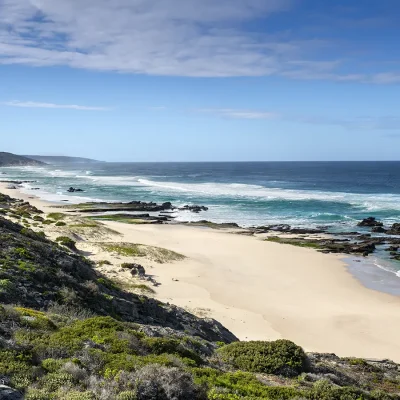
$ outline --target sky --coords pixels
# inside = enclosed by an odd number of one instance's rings
[[[0,0],[0,150],[21,154],[66,155],[88,157],[109,161],[263,161],[342,160],[400,160],[400,0],[30,0]]]

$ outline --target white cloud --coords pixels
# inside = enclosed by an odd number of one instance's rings
[[[111,108],[103,107],[86,106],[78,105],[54,104],[52,103],[44,103],[28,101],[24,102],[18,101],[9,101],[0,103],[2,105],[14,107],[33,108],[61,109],[66,109],[86,111],[107,111]]]
[[[268,35],[260,31],[244,29],[246,22],[263,18],[263,24],[267,25],[271,14],[291,10],[298,2],[292,0],[0,0],[0,64],[20,64],[34,66],[67,66],[75,68],[155,75],[206,77],[257,76],[280,75],[296,79],[324,79],[342,81],[355,81],[379,83],[399,83],[399,75],[389,72],[381,73],[371,76],[355,73],[340,73],[342,62],[336,59],[320,61],[318,54],[321,49],[327,50],[331,43],[316,39],[300,40],[282,27],[282,34]]]

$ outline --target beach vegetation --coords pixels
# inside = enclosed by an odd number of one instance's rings
[[[283,244],[289,244],[294,246],[301,247],[317,249],[321,249],[321,244],[320,244],[316,241],[315,241],[308,239],[290,238],[286,238],[274,236],[271,236],[264,240],[266,241]]]
[[[288,376],[296,376],[305,371],[307,366],[307,357],[302,348],[290,341],[286,340],[279,340],[271,342],[261,341],[239,342],[233,343],[222,347],[217,351],[223,360],[238,369],[249,372],[267,373]]]
[[[105,251],[118,255],[128,257],[146,257],[156,262],[161,263],[184,260],[185,256],[170,250],[158,247],[144,245],[140,244],[128,243],[98,243],[99,246]]]
[[[60,227],[66,226],[67,225],[66,223],[62,221],[57,221],[59,222],[56,222],[55,226]]]
[[[56,240],[59,244],[68,248],[73,251],[76,251],[76,242],[70,238],[66,236],[61,236],[56,239]]]
[[[49,213],[47,216],[48,219],[53,219],[51,220],[59,221],[64,220],[67,216],[67,215],[63,213],[58,212],[56,213]]]

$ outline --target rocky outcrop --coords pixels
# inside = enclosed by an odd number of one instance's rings
[[[375,217],[369,217],[365,219],[364,219],[360,222],[356,225],[358,226],[363,227],[382,227],[383,225],[383,223],[379,221],[377,221]]]
[[[123,269],[129,269],[132,276],[137,277],[144,277],[146,274],[145,268],[142,265],[134,263],[124,263],[122,266]]]
[[[67,192],[72,193],[79,192],[83,192],[85,191],[79,188],[70,187],[67,191]]]
[[[317,234],[326,233],[326,229],[302,228],[292,228],[290,225],[286,224],[276,224],[278,225],[257,226],[259,227],[251,228],[251,229],[254,233],[258,233],[279,232],[283,233],[304,234]]]
[[[23,400],[23,395],[18,391],[7,386],[0,384],[0,399],[3,400]]]
[[[208,207],[196,205],[186,205],[180,208],[179,209],[179,210],[184,211],[190,211],[195,213],[199,213],[202,211],[208,211]]]
[[[400,235],[400,223],[397,223],[393,224],[391,228],[387,231],[387,234],[394,235]]]

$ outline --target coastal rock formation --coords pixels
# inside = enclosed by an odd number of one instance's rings
[[[372,228],[371,232],[378,233],[386,233],[387,231],[386,229],[381,226],[376,226]]]
[[[394,235],[400,235],[400,223],[394,223],[391,228],[387,231],[387,234]]]
[[[145,269],[142,265],[134,263],[125,263],[120,266],[124,269],[129,269],[132,276],[143,277],[147,274],[146,273]]]
[[[198,213],[202,211],[208,211],[208,207],[196,205],[186,205],[178,209],[182,211],[190,211],[196,213]]]
[[[3,385],[0,384],[0,399],[3,400],[23,400],[23,396],[19,391],[15,390],[10,387]]]
[[[358,226],[363,227],[382,227],[383,225],[383,223],[379,221],[377,221],[375,217],[369,217],[365,219],[364,219],[360,222],[356,225]]]
[[[79,192],[83,192],[85,191],[79,188],[70,187],[70,188],[66,191],[70,193]]]
[[[292,228],[290,225],[286,224],[278,224],[276,225],[260,226],[250,229],[256,233],[267,233],[271,231],[274,232],[288,233],[297,234],[317,234],[326,233],[326,229],[302,228]]]

